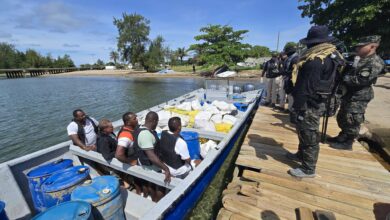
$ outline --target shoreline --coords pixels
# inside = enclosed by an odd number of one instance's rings
[[[86,76],[84,77],[93,76],[107,76],[118,77],[141,78],[188,78],[199,79],[206,78],[201,76],[197,73],[178,72],[163,74],[154,73],[150,73],[143,71],[119,70],[88,70],[84,71],[79,71],[63,73],[55,74],[46,74],[39,77],[59,77],[70,76],[68,77],[77,76]],[[256,80],[260,80],[260,71],[244,71],[237,74],[239,75],[233,78],[236,80],[249,80],[247,79]]]

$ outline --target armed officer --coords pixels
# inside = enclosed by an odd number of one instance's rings
[[[357,55],[354,64],[346,72],[343,77],[342,87],[345,92],[341,99],[340,109],[337,115],[337,120],[338,126],[342,129],[338,136],[330,138],[328,138],[328,142],[331,142],[332,146],[337,149],[352,150],[352,146],[354,139],[358,137],[361,122],[364,122],[364,114],[368,104],[374,97],[374,93],[372,85],[375,84],[378,76],[384,69],[384,61],[376,54],[376,50],[379,46],[381,37],[376,35],[374,36],[369,36],[361,38],[355,46]]]
[[[298,152],[294,154],[288,153],[286,156],[290,159],[302,162],[299,168],[289,170],[290,175],[301,178],[310,177],[315,177],[315,170],[319,152],[319,133],[320,117],[324,115],[327,96],[332,90],[335,85],[335,80],[342,57],[334,45],[330,43],[335,39],[329,35],[329,29],[325,26],[313,26],[308,32],[307,37],[299,41],[303,44],[307,45],[307,50],[300,56],[299,60],[292,73],[292,81],[294,88],[292,94],[294,99],[293,108],[297,115],[297,120],[296,127],[299,140]]]

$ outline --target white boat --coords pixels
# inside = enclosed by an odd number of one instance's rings
[[[128,191],[125,199],[124,212],[127,219],[183,219],[192,209],[219,169],[232,148],[237,139],[243,131],[244,124],[250,122],[250,117],[258,106],[262,90],[255,90],[241,93],[241,101],[249,105],[245,112],[240,112],[237,116],[238,119],[228,133],[212,132],[190,128],[183,128],[183,130],[197,131],[201,137],[220,142],[215,149],[211,149],[201,163],[184,179],[172,178],[171,182],[167,185],[164,184],[164,174],[146,170],[139,166],[131,166],[122,163],[114,158],[109,164],[98,152],[87,152],[77,147],[72,145],[71,141],[64,142],[42,150],[0,164],[0,174],[2,178],[0,190],[0,199],[6,203],[5,211],[10,219],[31,219],[34,215],[34,207],[28,184],[28,180],[26,174],[31,170],[43,164],[60,159],[72,159],[75,165],[81,165],[83,158],[86,158],[134,176],[170,189],[170,191],[157,203],[136,194]],[[220,100],[232,103],[232,95],[228,95],[229,88],[224,88],[220,90],[199,89],[169,101],[137,113],[141,119],[148,111],[153,111],[157,112],[161,110],[167,105],[175,106],[186,101],[191,101],[197,98],[207,95],[207,101]],[[122,120],[118,120],[112,123],[117,130],[123,124]],[[90,173],[91,177],[95,177],[99,175],[91,166]]]

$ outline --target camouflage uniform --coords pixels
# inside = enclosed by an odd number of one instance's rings
[[[374,92],[371,84],[375,84],[378,76],[383,71],[384,65],[383,60],[375,54],[374,54],[367,57],[360,59],[355,68],[354,68],[347,72],[343,78],[343,86],[346,90],[346,94],[342,96],[340,109],[337,115],[337,122],[342,131],[340,133],[338,138],[341,142],[348,141],[352,142],[358,136],[360,128],[360,124],[364,122],[365,118],[364,117],[365,110],[369,101],[374,98]],[[376,36],[371,36],[363,39],[363,42],[357,46],[369,43],[377,43],[381,39]]]
[[[302,164],[301,168],[306,174],[311,174],[315,173],[315,170],[319,152],[319,133],[320,119],[324,114],[326,109],[325,102],[317,102],[318,108],[309,107],[304,113],[299,115],[297,120],[296,127],[297,132],[299,141],[299,146],[297,156],[301,158]]]

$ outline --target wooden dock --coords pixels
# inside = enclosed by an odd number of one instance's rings
[[[290,168],[296,168],[299,164],[285,158],[286,151],[296,152],[298,144],[298,139],[293,125],[289,123],[287,114],[277,112],[267,107],[260,107],[246,136],[236,161],[237,169],[234,178],[223,193],[223,207],[219,212],[217,220],[234,219],[315,219],[313,216],[322,217],[317,219],[386,219],[385,215],[390,214],[390,175],[387,169],[382,166],[374,156],[356,141],[353,146],[353,151],[334,150],[326,144],[321,144],[319,158],[317,165],[317,178],[298,179],[290,176],[287,172]],[[332,136],[337,135],[339,130],[334,118],[329,119],[328,134]]]

